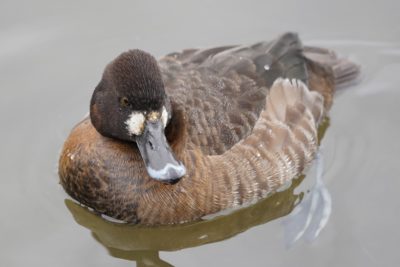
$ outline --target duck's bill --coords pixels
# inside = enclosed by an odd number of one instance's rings
[[[150,177],[159,181],[167,183],[175,183],[186,174],[186,167],[178,160],[177,160],[170,147],[166,139],[161,121],[155,122],[148,122],[142,134],[136,137],[136,141],[148,173]]]

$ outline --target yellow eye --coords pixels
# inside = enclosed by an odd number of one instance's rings
[[[123,97],[121,98],[120,99],[120,104],[122,107],[126,107],[130,106],[130,105],[129,101],[127,97]]]

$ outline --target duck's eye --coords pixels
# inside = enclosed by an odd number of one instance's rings
[[[130,106],[130,103],[127,97],[121,97],[120,100],[120,104],[122,107],[126,107]]]

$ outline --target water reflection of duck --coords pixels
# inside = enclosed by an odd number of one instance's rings
[[[62,186],[73,198],[103,214],[129,222],[147,224],[166,224],[192,221],[203,216],[257,201],[267,196],[297,177],[312,160],[317,149],[317,128],[331,105],[335,87],[351,81],[358,75],[359,68],[347,60],[339,59],[329,50],[302,46],[296,34],[288,33],[271,42],[263,42],[247,46],[233,46],[199,50],[193,49],[168,55],[157,62],[151,55],[139,50],[132,50],[122,54],[106,67],[102,79],[94,92],[91,103],[90,118],[86,118],[73,129],[65,144],[60,158],[59,171]]]
[[[238,210],[226,216],[219,216],[209,220],[176,225],[172,225],[153,227],[138,225],[132,225],[120,224],[104,220],[99,216],[94,213],[70,200],[66,200],[66,204],[77,223],[91,230],[94,238],[106,247],[112,256],[125,259],[139,261],[145,259],[149,262],[158,262],[161,267],[160,260],[158,256],[158,251],[173,251],[202,245],[223,240],[233,236],[257,225],[262,224],[286,215],[292,211],[296,204],[300,202],[303,196],[303,193],[296,194],[294,191],[302,181],[304,177],[302,176],[294,180],[290,187],[283,191],[277,193],[253,205],[243,209]]]

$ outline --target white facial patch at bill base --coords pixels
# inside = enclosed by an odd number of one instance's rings
[[[144,127],[145,117],[141,112],[132,112],[128,119],[128,120],[125,121],[125,123],[127,127],[128,132],[132,135],[140,135],[143,131]]]
[[[161,118],[164,128],[166,127],[168,119],[168,113],[165,107],[162,108]]]

